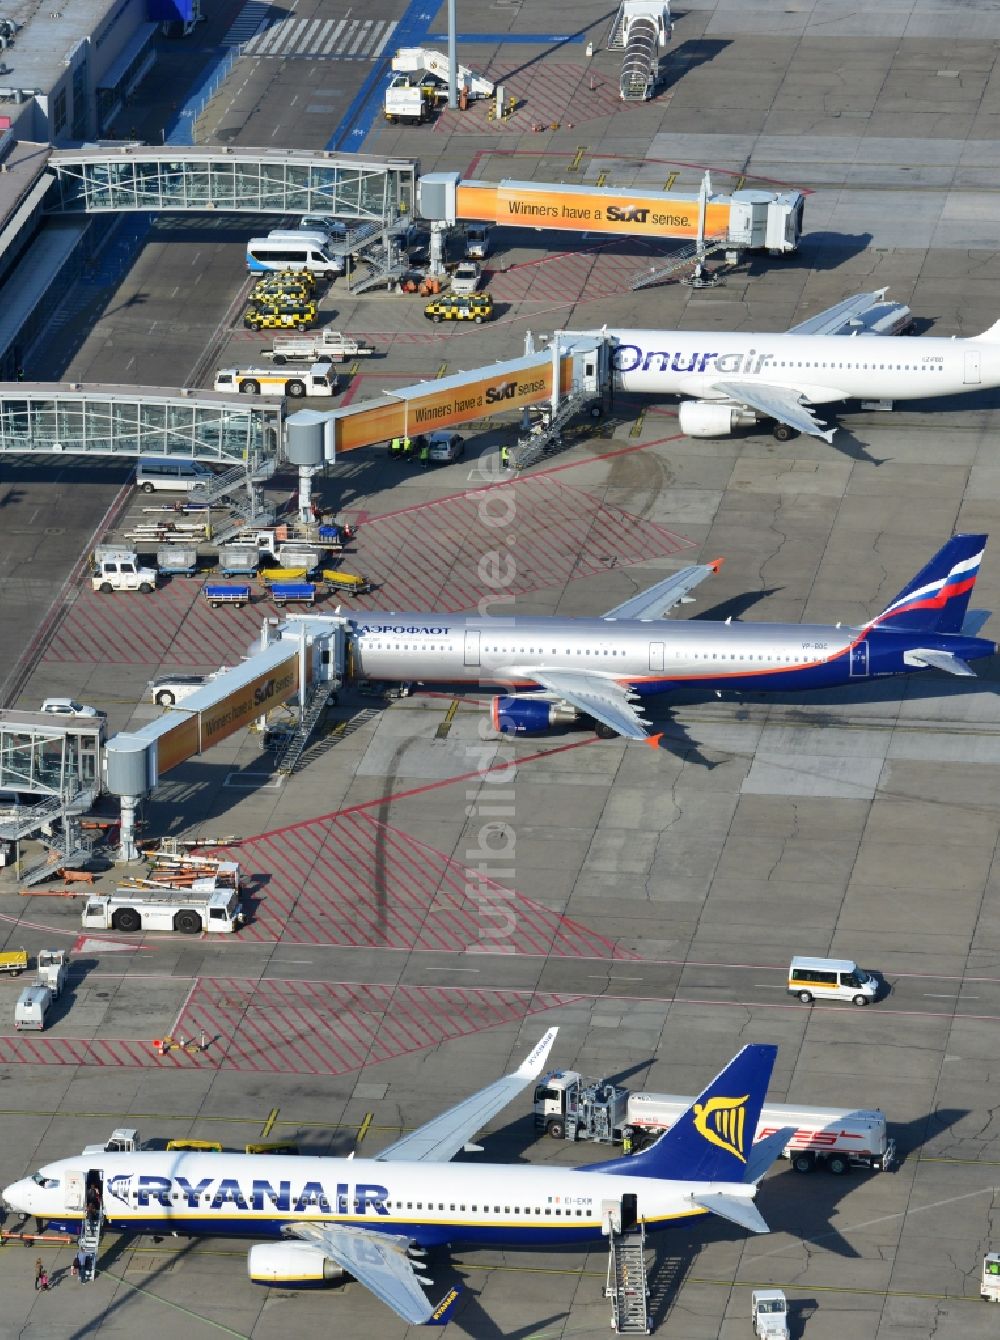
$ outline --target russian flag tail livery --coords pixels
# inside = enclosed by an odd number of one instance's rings
[[[953,536],[891,603],[865,627],[871,628],[880,627],[946,634],[960,633],[980,567],[988,537],[984,533]]]
[[[750,1154],[777,1052],[775,1045],[747,1045],[708,1086],[687,1111],[653,1145],[641,1153],[600,1166],[599,1171],[666,1180],[742,1183],[757,1170]]]

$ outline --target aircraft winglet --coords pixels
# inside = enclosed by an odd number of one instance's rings
[[[558,1032],[558,1027],[550,1028],[525,1059],[515,1073],[518,1078],[531,1079],[538,1078],[545,1064]]]
[[[461,1288],[456,1286],[450,1289],[436,1306],[426,1324],[434,1326],[444,1326],[449,1322],[462,1292]]]

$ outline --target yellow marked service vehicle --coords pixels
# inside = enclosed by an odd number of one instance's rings
[[[473,321],[478,324],[492,319],[493,311],[492,297],[488,292],[458,295],[448,294],[435,297],[425,307],[424,316],[435,323],[452,320],[461,321]]]

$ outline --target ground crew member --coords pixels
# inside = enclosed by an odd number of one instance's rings
[[[389,451],[390,457],[397,457],[401,455],[402,451],[402,439],[397,436],[390,440]]]
[[[510,449],[508,445],[505,444],[500,447],[500,461],[502,469],[510,469]]]
[[[623,1153],[627,1156],[631,1155],[633,1151],[633,1138],[631,1128],[626,1127],[623,1133]]]
[[[402,453],[405,460],[412,455],[413,449],[413,445],[409,436],[405,436],[402,440]]]
[[[16,370],[16,380],[19,382],[23,382],[25,379],[25,371],[22,366],[18,366]]]
[[[425,438],[420,448],[419,455],[419,463],[421,468],[425,469],[429,466],[430,452],[429,442]]]

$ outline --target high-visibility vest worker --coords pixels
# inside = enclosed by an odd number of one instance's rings
[[[404,456],[410,456],[412,453],[412,442],[410,436],[405,436],[402,440],[402,452]]]
[[[510,466],[510,448],[506,445],[502,445],[500,449],[500,457],[501,467],[507,470]]]
[[[390,443],[390,455],[397,455],[401,453],[402,447],[402,439],[399,437],[394,437]]]

